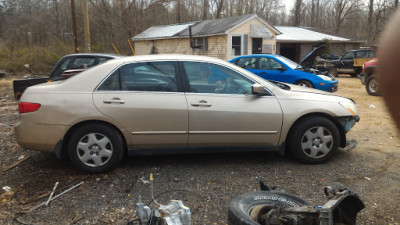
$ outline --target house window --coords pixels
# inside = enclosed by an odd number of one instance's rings
[[[232,36],[232,55],[235,56],[240,56],[241,54],[242,41],[242,37],[240,36]]]
[[[193,41],[194,49],[199,51],[199,50],[203,51],[207,51],[208,49],[208,38],[206,37],[199,37],[197,38],[193,38]]]

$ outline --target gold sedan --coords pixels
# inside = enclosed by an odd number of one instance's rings
[[[42,84],[30,87],[24,92],[19,104],[19,121],[15,126],[15,135],[20,146],[29,149],[55,152],[59,158],[67,156],[77,168],[87,172],[98,173],[107,171],[115,167],[126,152],[130,155],[149,154],[157,153],[162,154],[189,152],[198,152],[237,151],[273,150],[283,153],[287,150],[300,161],[306,163],[322,163],[329,159],[339,147],[346,147],[346,133],[359,119],[354,101],[322,91],[281,83],[271,83],[239,67],[221,60],[207,57],[184,55],[154,55],[128,57],[112,60],[83,72],[67,80]]]

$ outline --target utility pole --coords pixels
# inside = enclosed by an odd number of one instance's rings
[[[72,17],[73,29],[74,41],[75,53],[79,53],[79,49],[77,35],[77,29],[75,13],[75,9],[74,0],[71,0],[71,9]]]
[[[86,52],[91,52],[90,36],[89,21],[89,16],[88,11],[87,0],[82,0],[83,13],[84,25],[84,32],[85,46]]]

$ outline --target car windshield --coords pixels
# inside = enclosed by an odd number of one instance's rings
[[[276,58],[285,64],[289,67],[293,69],[301,69],[302,67],[302,66],[295,62],[283,56],[279,55],[277,56],[276,57]]]

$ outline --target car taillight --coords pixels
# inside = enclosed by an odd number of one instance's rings
[[[41,104],[35,103],[24,102],[20,102],[18,106],[19,108],[19,112],[20,114],[23,113],[33,112],[38,110],[40,108]]]

